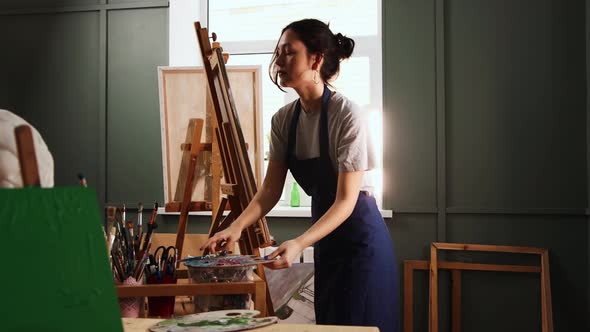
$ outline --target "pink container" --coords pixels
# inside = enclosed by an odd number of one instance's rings
[[[140,310],[142,301],[142,297],[129,297],[125,298],[119,298],[119,302],[121,317],[126,317],[135,318],[139,317]],[[130,277],[123,282],[124,286],[125,285],[133,286],[142,284],[142,280],[137,281],[134,277]]]

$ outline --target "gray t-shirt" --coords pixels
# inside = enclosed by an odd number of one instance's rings
[[[330,159],[336,172],[363,171],[371,170],[376,166],[375,153],[367,131],[366,122],[358,105],[339,93],[333,91],[328,106],[328,127]],[[295,155],[297,159],[307,159],[319,157],[320,153],[319,139],[321,110],[317,109],[307,113],[302,110],[299,118],[295,148]],[[287,146],[290,123],[294,112],[296,100],[282,107],[278,112],[273,115],[271,124],[270,147],[269,159],[287,163]],[[369,173],[365,173],[361,185],[361,190],[373,192],[373,187]]]

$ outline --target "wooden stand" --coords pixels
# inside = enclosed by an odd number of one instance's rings
[[[189,122],[187,130],[185,142],[180,147],[182,154],[182,160],[179,172],[178,181],[172,202],[166,202],[165,207],[165,212],[180,212],[185,193],[188,189],[192,195],[194,189],[194,176],[197,158],[200,153],[204,151],[213,151],[212,143],[208,142],[203,143],[199,142],[204,125],[203,119],[191,118]],[[207,200],[201,201],[191,201],[189,207],[189,211],[212,211],[212,206],[211,202]],[[191,197],[189,195],[189,202]],[[187,183],[189,186],[187,189]]]
[[[24,187],[31,186],[40,187],[40,180],[32,133],[31,127],[27,125],[21,125],[15,128],[15,136],[22,178]]]
[[[226,228],[242,213],[254,196],[257,190],[255,179],[247,153],[247,149],[231,90],[225,66],[225,60],[220,46],[212,49],[207,28],[201,28],[200,22],[195,22],[195,28],[208,81],[209,89],[215,112],[214,141],[219,148],[225,184],[221,184],[221,190],[226,196],[220,202],[214,214],[209,234],[211,236],[217,232]],[[265,218],[262,218],[246,229],[242,235],[239,244],[241,254],[260,256],[259,248],[273,245],[274,241],[271,238]],[[266,315],[275,315],[267,288],[267,310]],[[256,272],[262,280],[266,281],[263,265],[259,265]],[[228,202],[231,210],[227,216],[223,218],[223,212]],[[179,223],[179,235],[187,225]],[[185,198],[189,197],[185,192]]]
[[[415,270],[425,270],[430,272],[429,307],[429,332],[438,332],[438,270],[443,269],[451,271],[451,332],[461,332],[461,270],[527,273],[541,273],[541,308],[542,332],[553,332],[553,327],[548,250],[543,248],[469,244],[445,243],[431,243],[431,261],[417,260],[408,260],[404,262],[404,332],[413,332],[413,274]],[[505,265],[493,264],[483,264],[443,261],[437,261],[437,250],[443,250],[493,252],[528,254],[538,254],[542,260],[540,266]]]
[[[178,257],[184,259],[183,249],[187,228],[189,212],[199,210],[213,210],[212,221],[208,237],[225,228],[245,209],[257,190],[255,180],[247,153],[247,148],[240,125],[230,88],[221,47],[211,47],[206,29],[201,29],[198,21],[195,25],[204,62],[204,66],[207,76],[213,111],[211,114],[211,142],[201,143],[204,119],[191,119],[185,142],[182,147],[183,159],[174,201],[166,204],[166,211],[176,211],[180,212],[177,234],[175,239]],[[131,286],[117,286],[118,297],[155,296],[253,294],[254,306],[264,316],[274,315],[263,266],[258,264],[257,274],[252,281],[221,283],[188,284],[184,283]],[[194,175],[198,154],[204,151],[212,151],[212,187],[211,201],[192,201]],[[240,253],[260,256],[259,248],[273,245],[265,219],[263,218],[254,225],[245,230],[239,242]],[[178,279],[187,278],[186,271],[178,270]],[[229,204],[230,213],[224,218],[224,212]],[[219,201],[219,190],[226,195]],[[220,184],[222,175],[226,183]]]
[[[136,286],[116,285],[118,297],[122,298],[127,297],[176,296],[176,303],[182,305],[177,308],[176,313],[180,315],[189,314],[194,312],[192,302],[189,298],[189,306],[184,297],[198,295],[222,295],[251,294],[254,308],[262,313],[266,313],[266,283],[259,277],[255,275],[253,281],[247,281],[231,283],[190,283],[187,266],[182,265],[178,267],[176,275],[177,280],[177,284],[149,284]],[[186,258],[188,255],[195,256],[203,255],[199,248],[209,236],[206,234],[186,234],[184,242],[187,246],[186,250],[181,258]],[[170,233],[154,233],[152,240],[152,247],[165,246],[173,245],[177,238],[176,234]]]
[[[252,294],[255,309],[266,315],[268,311],[267,304],[268,294],[266,282],[256,275],[253,281],[226,283],[210,283],[192,284],[188,283],[187,269],[182,269],[177,272],[178,284],[154,284],[134,286],[116,285],[118,297],[177,296]],[[176,243],[178,258],[185,258],[182,251],[185,239],[189,211],[210,209],[210,202],[191,202],[193,187],[194,172],[198,155],[201,151],[211,151],[212,143],[200,143],[203,126],[203,119],[191,119],[187,135],[190,143],[185,143],[182,148],[183,151],[191,151],[186,166],[181,168],[179,183],[183,183],[184,192],[182,201],[167,204],[167,210],[180,209],[180,215],[178,231],[174,239]],[[218,215],[222,215],[222,209]]]
[[[181,147],[183,156],[173,200],[166,203],[166,212],[180,212],[177,234],[157,234],[161,236],[166,235],[165,246],[175,244],[179,258],[184,258],[190,255],[202,255],[203,252],[193,252],[201,246],[191,242],[196,234],[186,234],[188,222],[189,211],[213,210],[210,234],[203,235],[205,239],[235,218],[247,204],[246,198],[251,199],[255,190],[248,186],[250,195],[242,194],[239,199],[237,194],[243,192],[238,188],[246,188],[243,182],[248,179],[250,186],[255,183],[251,170],[244,171],[249,160],[246,153],[247,147],[243,139],[239,140],[227,133],[228,127],[222,119],[227,120],[227,114],[219,111],[219,100],[213,94],[205,107],[214,111],[206,112],[206,142],[201,142],[204,125],[204,119],[190,119],[186,137]],[[189,284],[187,272],[182,265],[177,272],[178,283],[174,284],[153,284],[137,286],[117,286],[118,297],[210,295],[252,294],[255,309],[261,312],[261,316],[274,315],[263,267],[259,265],[253,281],[218,283]],[[192,201],[195,188],[195,169],[197,165],[197,158],[205,151],[211,151],[211,194],[202,201]],[[259,254],[258,247],[272,243],[269,238],[266,222],[262,220],[263,230],[267,232],[248,240],[248,242],[240,241],[240,250],[242,254]],[[241,132],[237,116],[233,116],[238,127],[232,129],[232,133]],[[231,210],[227,218],[223,219],[223,213],[228,205]],[[259,227],[249,229],[248,234],[257,234]],[[220,199],[220,192],[226,193],[230,196]],[[230,184],[221,184],[222,170],[225,181]],[[166,147],[177,150],[177,145]],[[220,47],[216,47],[223,58]],[[227,89],[228,85],[221,85]]]
[[[254,304],[254,308],[264,314],[268,310],[266,306],[266,293],[267,291],[266,282],[255,275],[253,281],[236,282],[228,283],[197,283],[167,284],[153,284],[134,286],[118,285],[116,286],[118,297],[122,298],[128,297],[165,296],[220,295],[247,294],[252,294]],[[177,276],[179,280],[188,279],[187,270],[180,270]]]
[[[226,184],[221,185],[221,191],[227,195],[227,201],[221,200],[220,207],[229,203],[231,208],[230,214],[222,220],[218,212],[214,217],[214,222],[211,228],[212,233],[228,226],[246,207],[253,197],[257,190],[255,179],[247,154],[247,150],[228,80],[221,48],[212,48],[209,39],[207,28],[201,28],[199,21],[194,23],[206,72],[215,113],[215,118],[217,126],[214,130],[221,157],[223,172]],[[240,242],[240,249],[243,254],[253,254],[258,248],[269,246],[275,243],[271,240],[265,218],[261,218],[257,223],[247,229]]]

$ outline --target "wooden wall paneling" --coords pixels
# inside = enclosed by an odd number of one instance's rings
[[[107,20],[108,24],[107,49],[107,106],[106,121],[107,135],[106,186],[108,202],[126,203],[130,206],[140,202],[161,201],[163,191],[161,161],[161,142],[159,132],[159,121],[157,71],[158,66],[166,65],[168,61],[167,34],[168,14],[167,8],[143,8],[124,10],[109,10]]]

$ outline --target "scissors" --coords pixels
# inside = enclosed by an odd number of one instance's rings
[[[169,275],[174,275],[176,267],[177,255],[177,249],[173,246],[164,247],[166,246],[159,246],[154,253],[154,257],[157,262],[158,269],[159,273],[164,272]]]

